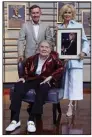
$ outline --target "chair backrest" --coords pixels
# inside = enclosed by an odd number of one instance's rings
[[[20,79],[23,75],[24,71],[24,61],[20,61],[19,63],[18,61],[18,73]]]

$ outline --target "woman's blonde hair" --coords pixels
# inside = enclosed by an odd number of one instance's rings
[[[76,14],[76,10],[72,5],[68,4],[64,5],[60,10],[59,15],[60,15],[59,17],[59,21],[63,23],[64,21],[64,15],[65,11],[68,11],[66,10],[71,9],[72,15],[72,19],[75,19]]]

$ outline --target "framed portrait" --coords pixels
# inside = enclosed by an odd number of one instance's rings
[[[20,3],[16,3],[18,2],[14,3],[11,3],[7,4],[7,29],[20,29],[22,24],[26,21],[26,4]]]
[[[88,10],[83,10],[82,13],[82,22],[85,32],[86,35],[89,36],[91,35],[91,12]]]
[[[57,2],[57,23],[61,23],[63,22],[59,20],[61,20],[60,14],[60,10],[65,4],[69,4],[74,6],[76,9],[76,2],[74,1],[69,1],[71,2],[67,1],[61,1]]]
[[[79,55],[81,51],[81,41],[82,29],[58,29],[57,32],[57,51],[59,54],[59,58],[64,59],[77,59],[79,58],[78,54]]]

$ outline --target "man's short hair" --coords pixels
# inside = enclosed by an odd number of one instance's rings
[[[29,13],[31,13],[32,9],[37,8],[41,9],[38,5],[34,5],[29,8]]]

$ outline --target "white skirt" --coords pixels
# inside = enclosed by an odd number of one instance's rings
[[[82,100],[83,98],[83,69],[77,69],[73,68],[75,69],[66,69],[65,75],[64,90],[64,98],[62,99],[76,100]]]

